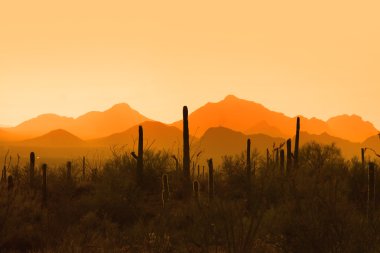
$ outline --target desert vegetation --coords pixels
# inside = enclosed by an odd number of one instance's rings
[[[220,166],[214,166],[212,157],[202,160],[195,159],[197,153],[191,150],[187,107],[183,107],[183,147],[181,158],[177,154],[144,148],[143,128],[139,127],[137,154],[132,150],[114,148],[113,157],[101,164],[82,157],[57,167],[36,163],[36,155],[31,151],[28,163],[22,165],[11,161],[10,156],[6,156],[2,172],[0,198],[0,252],[216,252],[225,253],[270,252],[377,252],[380,247],[380,214],[376,206],[376,198],[379,194],[379,178],[375,176],[378,165],[375,159],[369,160],[363,147],[361,161],[356,157],[349,160],[344,159],[340,151],[334,144],[322,145],[312,142],[299,147],[300,119],[296,122],[294,148],[291,139],[268,148],[265,155],[251,149],[251,139],[247,140],[246,151],[236,156],[224,156]]]

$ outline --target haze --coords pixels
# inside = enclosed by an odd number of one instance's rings
[[[77,116],[91,110],[105,110],[115,103],[126,102],[147,117],[165,122],[172,122],[181,118],[181,105],[188,104],[190,112],[209,101],[217,101],[230,94],[263,104],[273,110],[283,112],[290,116],[301,115],[325,119],[338,114],[357,114],[370,121],[379,129],[378,102],[380,91],[380,32],[379,1],[246,1],[192,1],[188,3],[180,1],[66,1],[58,3],[54,1],[15,1],[0,2],[0,125],[15,125],[38,114],[51,112],[68,116]]]

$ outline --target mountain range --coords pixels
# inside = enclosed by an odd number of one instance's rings
[[[126,145],[133,149],[137,144],[138,125],[143,125],[145,145],[148,148],[165,149],[175,153],[180,153],[182,142],[182,119],[170,124],[166,124],[149,119],[133,109],[128,104],[118,104],[103,112],[90,112],[76,118],[65,117],[53,114],[44,114],[28,120],[14,127],[0,128],[0,146],[6,147],[67,147],[79,147],[83,148],[102,147],[108,147],[114,145]],[[286,139],[294,137],[296,117],[289,117],[279,112],[272,111],[260,104],[230,95],[215,103],[208,103],[189,114],[189,122],[192,148],[201,152],[203,156],[218,157],[227,154],[236,154],[244,150],[246,139],[251,137],[253,146],[260,152],[265,152],[266,148],[271,148],[275,142],[277,146]],[[367,146],[373,148],[379,147],[378,130],[369,122],[356,115],[340,115],[325,121],[315,118],[307,118],[300,115],[301,121],[301,145],[309,141],[315,141],[326,144],[334,143],[342,149],[342,153],[348,157],[359,154],[360,147]]]

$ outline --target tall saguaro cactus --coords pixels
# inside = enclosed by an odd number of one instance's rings
[[[34,182],[35,166],[35,154],[36,153],[32,152],[30,154],[30,162],[29,173],[30,183],[30,187],[33,187],[34,186]]]
[[[285,153],[283,149],[281,149],[280,152],[280,175],[282,176],[284,175],[285,165]]]
[[[375,164],[371,162],[368,167],[368,195],[367,212],[367,216],[369,221],[372,221],[375,207]]]
[[[213,160],[211,159],[208,160],[209,174],[208,188],[209,192],[209,201],[212,201],[214,197],[214,177]]]
[[[138,184],[141,184],[143,179],[143,129],[141,125],[139,127],[138,147],[138,155],[134,154],[136,153],[134,152],[131,153],[134,158],[135,158],[137,162],[136,169],[136,180]]]
[[[43,179],[42,184],[42,206],[45,207],[46,207],[47,203],[47,165],[45,162],[42,166]]]
[[[190,152],[189,135],[188,116],[188,110],[187,106],[184,106],[183,109],[183,171],[185,179],[186,180],[190,182]]]
[[[365,148],[361,148],[361,157],[362,167],[365,168]]]
[[[85,174],[86,164],[86,160],[85,156],[83,156],[82,163],[82,179],[85,180]]]
[[[251,141],[249,138],[247,141],[247,156],[246,167],[247,165],[246,169],[248,181],[250,179],[251,175]]]
[[[300,127],[300,118],[298,117],[297,116],[296,133],[295,140],[294,157],[294,167],[297,168],[298,168],[298,164],[299,148],[299,143]]]
[[[288,139],[286,143],[287,147],[287,157],[286,170],[287,174],[290,174],[291,173],[292,161],[291,143],[291,139]]]

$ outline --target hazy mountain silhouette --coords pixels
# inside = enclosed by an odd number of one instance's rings
[[[76,118],[65,117],[53,114],[44,114],[26,121],[15,127],[2,129],[10,133],[16,134],[24,138],[30,138],[35,137],[56,129],[63,129],[83,139],[99,138],[119,132],[123,131],[135,125],[148,120],[149,119],[137,112],[128,105],[124,103],[115,105],[106,111],[100,112],[94,111],[85,114]]]
[[[286,136],[285,134],[280,131],[277,127],[271,126],[266,122],[264,121],[262,121],[260,122],[254,126],[251,127],[245,131],[243,131],[247,134],[255,134],[259,133],[274,137],[281,137],[285,138]]]
[[[215,127],[223,127],[246,134],[263,134],[274,137],[280,137],[287,138],[294,135],[296,118],[289,117],[281,113],[272,111],[257,103],[245,100],[229,95],[221,101],[214,103],[208,103],[193,112],[189,116],[190,134],[199,138],[210,128]],[[75,135],[84,140],[97,139],[126,131],[132,127],[150,120],[136,111],[126,104],[118,104],[103,112],[89,112],[77,118],[64,117],[53,114],[44,114],[32,119],[28,120],[13,128],[0,128],[0,142],[18,141],[33,138],[47,133],[56,129],[63,129]],[[324,133],[354,142],[362,142],[367,138],[374,135],[378,132],[370,122],[364,121],[358,116],[341,115],[332,118],[325,122],[316,118],[306,118],[300,115],[301,121],[301,131],[316,135]],[[182,130],[182,122],[181,120],[170,125]],[[154,137],[162,139],[162,143],[172,143],[172,140],[165,142],[164,138],[158,137]],[[165,131],[161,132],[164,136]]]
[[[77,147],[86,146],[86,142],[82,140],[74,135],[64,130],[60,129],[58,129],[36,138],[31,139],[16,143],[15,144],[20,146],[43,147]]]
[[[275,142],[277,146],[285,140],[282,138],[277,138],[268,136],[263,134],[245,135],[244,133],[236,131],[223,127],[215,127],[208,129],[200,139],[198,144],[198,148],[202,151],[202,156],[207,158],[211,157],[218,163],[220,163],[223,155],[237,155],[246,150],[246,144],[249,137],[251,140],[252,150],[255,149],[262,154],[265,154],[267,148],[271,149]]]
[[[348,116],[350,115],[340,115],[342,116],[337,116],[329,119],[327,122],[329,129],[328,134],[345,139],[357,142],[361,142],[365,140],[370,136],[377,134],[378,130],[374,127],[372,123],[363,120],[360,116],[354,115]]]
[[[208,103],[193,112],[189,115],[189,120],[190,132],[197,137],[201,136],[211,127],[217,127],[221,126],[248,134],[257,133],[265,133],[272,136],[293,136],[295,132],[295,127],[296,117],[292,118],[287,116],[282,113],[272,111],[257,103],[245,100],[229,95],[221,101],[214,103]],[[368,137],[378,132],[371,123],[363,121],[360,117],[354,116],[338,116],[333,118],[326,122],[316,118],[309,119],[301,116],[301,129],[311,134],[321,134],[325,132],[352,141],[363,141]],[[171,124],[181,129],[182,125],[182,121],[178,121]]]
[[[362,147],[367,147],[371,148],[375,150],[379,153],[380,153],[380,139],[378,135],[377,134],[368,138],[362,143]]]

